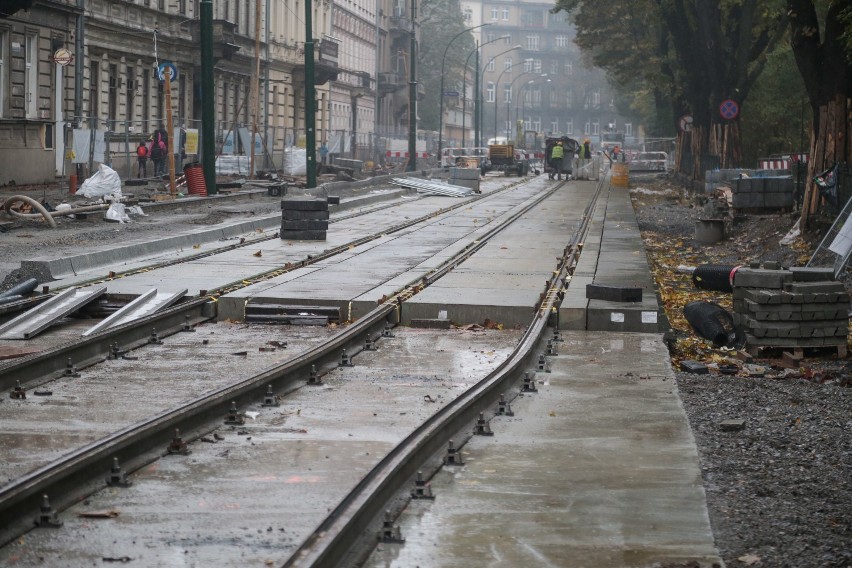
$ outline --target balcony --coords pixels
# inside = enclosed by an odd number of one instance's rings
[[[315,85],[321,85],[337,79],[339,71],[337,62],[339,47],[339,42],[329,37],[325,37],[317,43],[319,43],[314,52],[314,64],[313,69]],[[292,71],[294,79],[304,82],[305,68],[305,64],[301,63],[294,66]]]
[[[404,80],[397,73],[387,72],[378,73],[378,86],[380,94],[385,94],[394,92],[402,88],[405,84]]]
[[[240,50],[240,46],[236,42],[235,32],[236,28],[236,24],[226,20],[213,20],[212,25],[213,57],[215,62],[222,59],[229,60]],[[197,45],[201,44],[200,35],[200,20],[191,20],[189,23],[193,43]]]

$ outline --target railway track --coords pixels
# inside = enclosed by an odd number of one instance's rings
[[[299,387],[321,383],[323,378],[346,368],[353,358],[369,358],[374,347],[389,336],[400,304],[463,262],[512,223],[544,201],[556,188],[515,209],[480,238],[415,282],[410,283],[364,317],[332,334],[318,333],[287,346],[286,352],[265,350],[283,359],[278,363],[239,380],[231,380],[175,406],[168,405],[158,413],[121,428],[12,479],[0,489],[0,519],[2,543],[7,543],[24,534],[48,494],[52,511],[43,513],[42,521],[48,525],[54,510],[61,510],[88,497],[103,486],[103,480],[120,459],[113,477],[122,478],[128,472],[142,470],[165,453],[183,453],[187,443],[205,438],[222,427],[223,419],[238,427],[248,408],[254,408],[262,401],[270,406],[285,403],[289,394],[304,390]],[[352,492],[348,494],[294,553],[286,565],[334,565],[359,543],[367,524],[374,523],[379,513],[422,464],[447,444],[448,438],[464,429],[482,413],[485,418],[498,397],[539,361],[538,351],[553,307],[579,253],[581,238],[589,220],[588,207],[542,297],[540,309],[514,350],[493,371],[432,415],[374,466]],[[212,324],[202,324],[212,318],[210,297],[194,299],[164,313],[31,358],[0,370],[4,386],[16,376],[28,376],[27,388],[47,389],[54,380],[72,380],[77,369],[101,361],[110,353],[114,364],[134,363],[126,359],[129,349],[148,344],[156,351],[162,338],[183,332],[199,339]],[[146,349],[134,351],[133,356],[145,357]],[[191,340],[193,350],[205,340]],[[151,328],[163,331],[153,338]],[[186,357],[177,352],[171,358]],[[146,380],[134,374],[135,381]],[[146,366],[139,363],[137,373]]]

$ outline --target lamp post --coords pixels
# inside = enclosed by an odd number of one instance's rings
[[[521,119],[525,118],[524,117],[524,100],[521,96],[521,92],[528,86],[536,83],[536,79],[531,79],[524,84],[520,86],[518,94],[519,99],[519,103],[521,114]],[[518,110],[518,106],[516,106],[516,121],[518,118],[517,114]],[[548,74],[545,74],[539,77],[546,77]],[[551,79],[548,79],[544,82],[551,82]]]
[[[443,115],[444,85],[444,77],[446,56],[453,41],[465,33],[475,29],[490,25],[492,23],[485,23],[470,28],[466,28],[451,38],[444,50],[441,67],[439,101],[439,130],[438,153],[439,159],[441,159],[442,151]]]
[[[519,44],[514,46],[495,55],[490,58],[489,63],[495,61],[497,57],[504,54],[517,49],[521,49],[523,47]],[[495,85],[495,131],[496,129],[496,116],[497,94],[497,90],[499,85],[499,81],[502,76],[508,69],[504,69],[500,74]],[[484,81],[484,75],[487,70],[487,64],[482,72],[482,78]],[[477,104],[477,108],[476,112],[479,112],[479,107]],[[481,97],[481,93],[478,93],[479,97]],[[495,132],[495,138],[496,136],[496,130]]]
[[[466,130],[466,74],[470,59],[473,54],[478,52],[479,49],[485,45],[498,41],[502,39],[510,38],[512,36],[502,36],[481,44],[477,44],[476,48],[468,54],[465,63],[463,74],[462,103],[462,145],[464,146],[466,142],[465,132]]]
[[[520,99],[520,94],[524,87],[531,84],[535,83],[536,79],[532,79],[519,87],[518,96]],[[508,126],[511,120],[510,111],[510,102],[507,102],[506,114],[507,114],[507,124]],[[510,85],[510,92],[513,87],[514,83],[522,76],[529,73],[525,73],[515,78]],[[549,75],[543,74],[538,77],[541,78],[545,78]],[[509,130],[507,125],[507,138],[509,137]],[[548,79],[544,82],[549,82],[552,80]]]

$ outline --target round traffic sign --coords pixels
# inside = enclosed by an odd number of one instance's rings
[[[53,61],[58,64],[64,67],[70,64],[73,60],[73,55],[68,49],[64,48],[60,48],[55,51],[53,55]]]
[[[720,104],[719,109],[720,114],[722,118],[729,120],[733,120],[738,116],[739,110],[738,104],[734,101],[730,99],[726,99]]]
[[[678,127],[681,132],[689,132],[692,130],[693,118],[690,114],[686,114],[681,116],[678,122]]]
[[[162,61],[158,67],[158,76],[161,81],[165,81],[166,77],[166,69],[169,69],[170,73],[170,80],[174,80],[178,77],[178,72],[176,66],[170,61]]]

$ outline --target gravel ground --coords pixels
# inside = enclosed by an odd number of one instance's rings
[[[784,371],[767,360],[753,361],[767,366],[767,377],[676,374],[681,396],[697,442],[710,515],[719,552],[728,567],[746,566],[803,568],[852,567],[852,435],[852,367],[848,359],[826,358],[804,359],[802,369]],[[631,186],[647,188],[633,193],[639,223],[647,242],[679,242],[689,249],[687,259],[709,263],[745,263],[751,260],[776,260],[787,266],[802,265],[809,255],[804,246],[812,247],[816,236],[798,247],[783,247],[777,243],[796,222],[793,214],[749,215],[729,225],[726,239],[714,246],[701,246],[693,241],[695,222],[704,209],[686,196],[674,181],[666,177],[631,180]],[[730,419],[744,420],[744,429],[733,431],[721,430],[720,422]],[[699,353],[708,361],[725,354],[706,346]],[[656,262],[674,264],[677,258],[669,254]],[[663,247],[648,247],[652,257]],[[681,337],[692,331],[676,330]]]

